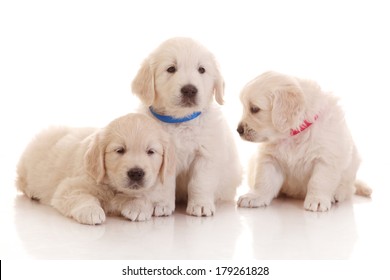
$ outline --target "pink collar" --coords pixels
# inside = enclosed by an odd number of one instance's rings
[[[291,129],[290,134],[292,136],[294,136],[305,130],[306,128],[310,127],[313,123],[314,122],[309,122],[306,120],[304,120],[303,124],[300,125],[299,129]],[[315,115],[314,117],[314,121],[318,119],[318,115]]]

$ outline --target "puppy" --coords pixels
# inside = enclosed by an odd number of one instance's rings
[[[143,104],[141,111],[157,119],[172,136],[177,156],[177,189],[176,194],[178,200],[187,200],[187,214],[197,216],[210,216],[215,213],[215,200],[230,200],[234,199],[236,188],[241,182],[241,167],[232,134],[219,108],[213,101],[213,96],[218,104],[223,105],[224,82],[214,57],[206,48],[189,38],[173,38],[162,43],[143,63],[132,83],[132,91],[139,97]]]
[[[17,167],[17,188],[31,198],[52,206],[64,215],[72,218],[80,223],[93,225],[103,223],[106,218],[106,213],[119,214],[133,221],[141,221],[150,219],[152,215],[157,216],[163,216],[170,215],[174,210],[175,170],[174,150],[170,142],[170,137],[155,120],[140,114],[128,114],[113,121],[106,127],[102,129],[80,128],[51,128],[40,133],[30,144],[26,149]]]
[[[304,209],[312,211],[326,211],[330,209],[332,203],[342,201],[350,197],[356,190],[357,194],[367,196],[371,195],[371,190],[361,182],[356,182],[356,175],[360,161],[355,145],[346,124],[342,110],[337,103],[337,99],[330,94],[323,92],[315,82],[296,78],[273,72],[267,72],[248,83],[242,91],[240,96],[244,109],[243,116],[237,130],[243,139],[253,142],[262,142],[249,179],[251,192],[239,198],[238,203],[239,207],[257,207],[269,205],[273,198],[280,194],[285,194],[293,197],[304,198]]]

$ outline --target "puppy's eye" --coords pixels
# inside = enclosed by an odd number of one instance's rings
[[[260,108],[256,106],[251,106],[250,108],[250,112],[253,114],[255,114],[259,112],[260,110]]]
[[[147,152],[148,155],[151,155],[155,154],[155,150],[151,149],[148,149]]]
[[[125,148],[121,147],[117,148],[116,147],[115,152],[118,154],[124,154],[125,152]]]
[[[200,67],[199,66],[198,71],[200,74],[204,74],[206,71],[204,67]]]
[[[169,73],[175,73],[177,70],[175,66],[170,66],[172,67],[169,67],[166,71]]]

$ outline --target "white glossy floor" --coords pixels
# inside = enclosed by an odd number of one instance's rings
[[[387,182],[375,179],[376,186],[372,200],[355,196],[353,200],[334,206],[329,213],[311,213],[303,210],[302,201],[283,198],[275,200],[269,207],[257,209],[237,209],[234,204],[219,204],[215,217],[199,218],[185,215],[184,206],[180,204],[173,216],[164,218],[155,218],[147,222],[131,222],[118,217],[109,217],[105,224],[98,226],[90,226],[82,225],[62,216],[53,209],[9,191],[1,196],[1,218],[0,225],[2,233],[0,252],[1,259],[131,259],[135,260],[146,259],[325,259],[372,259],[390,248],[388,238],[390,234],[387,217],[390,209],[388,201],[389,193],[383,191]],[[12,190],[12,182],[7,187]]]

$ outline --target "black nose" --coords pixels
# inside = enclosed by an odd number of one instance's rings
[[[240,135],[244,134],[244,128],[242,124],[239,124],[238,129],[237,127],[237,131],[239,134]]]
[[[127,174],[130,179],[137,182],[142,180],[145,174],[145,172],[140,168],[133,168],[129,170]]]
[[[196,95],[198,91],[196,87],[190,84],[189,84],[187,85],[186,85],[181,88],[181,92],[183,95],[183,96],[191,98],[195,97],[195,95]]]

